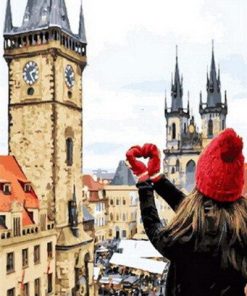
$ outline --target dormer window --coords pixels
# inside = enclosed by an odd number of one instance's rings
[[[29,193],[30,193],[32,188],[30,183],[25,183],[24,186],[24,192]]]
[[[3,184],[3,193],[6,195],[10,195],[11,193],[11,185],[12,184],[7,183]]]

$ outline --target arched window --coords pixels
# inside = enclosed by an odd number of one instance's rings
[[[185,186],[186,190],[190,192],[193,189],[194,185],[194,177],[196,164],[195,163],[193,160],[191,160],[187,163],[186,168],[186,182]]]
[[[172,139],[176,139],[176,125],[174,122],[172,125]]]
[[[175,168],[173,167],[172,166],[171,174],[174,174],[175,172]]]
[[[213,122],[211,118],[210,118],[208,122],[208,137],[212,137],[213,135]]]
[[[176,171],[178,172],[180,167],[180,163],[178,158],[176,161]]]
[[[223,118],[222,123],[222,130],[226,129],[225,128],[225,120]]]
[[[72,138],[67,138],[66,141],[66,162],[68,166],[72,166],[73,162],[73,142]]]

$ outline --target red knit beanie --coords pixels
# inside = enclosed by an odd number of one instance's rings
[[[202,194],[219,202],[231,202],[235,201],[241,197],[241,195],[244,183],[244,157],[242,153],[243,145],[242,137],[241,139],[233,129],[228,128],[221,132],[218,136],[214,138],[201,154],[198,161],[196,171],[196,187]]]

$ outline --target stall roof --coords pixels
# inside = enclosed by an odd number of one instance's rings
[[[110,263],[116,265],[126,266],[131,268],[138,269],[152,273],[157,274],[162,274],[166,267],[167,263],[160,261],[158,261],[136,257],[131,257],[129,254],[125,253],[124,254],[114,253],[110,260]]]
[[[137,240],[121,240],[120,244],[119,244],[118,248],[123,250],[123,254],[135,254],[140,257],[143,258],[161,258],[163,257],[153,246],[150,242],[151,241]]]

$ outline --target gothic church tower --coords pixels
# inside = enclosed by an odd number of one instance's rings
[[[207,102],[205,103],[202,102],[202,96],[200,93],[200,100],[199,111],[201,116],[202,124],[202,134],[203,148],[211,141],[211,139],[215,136],[221,131],[225,129],[226,125],[226,118],[228,110],[226,91],[225,94],[225,100],[222,104],[221,87],[220,74],[220,70],[218,70],[218,75],[217,75],[215,63],[214,50],[214,44],[212,47],[212,54],[210,71],[210,75],[207,74]]]
[[[81,6],[78,34],[74,34],[71,30],[66,7],[65,0],[28,0],[21,27],[14,27],[12,21],[11,2],[7,0],[7,5],[4,29],[4,56],[7,62],[9,70],[9,154],[14,155],[32,183],[39,197],[47,201],[49,209],[48,219],[55,220],[58,233],[58,239],[56,247],[57,273],[56,285],[59,295],[71,295],[80,289],[78,283],[80,274],[88,272],[88,265],[93,256],[92,240],[83,230],[82,202],[81,198],[82,190],[81,178],[82,166],[82,83],[83,71],[87,63],[86,50],[87,44],[85,34],[83,11]],[[91,282],[87,282],[87,291],[89,296]],[[77,263],[86,261],[87,267]]]

